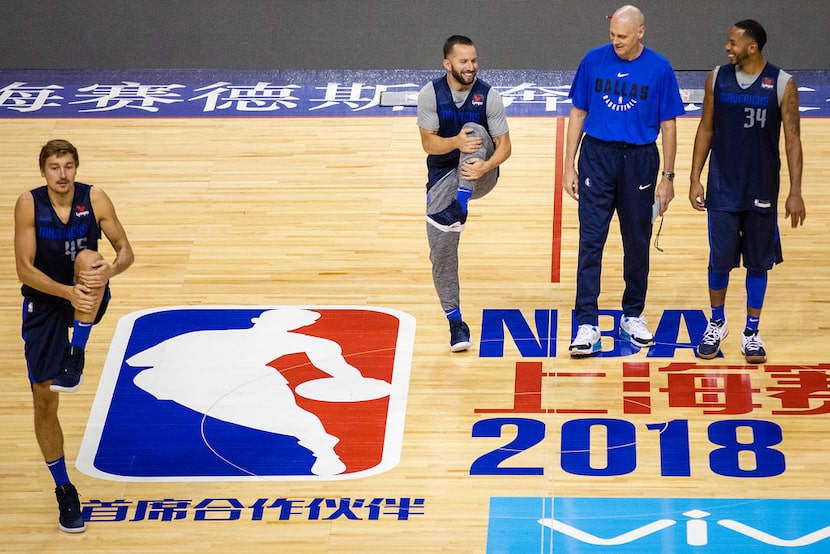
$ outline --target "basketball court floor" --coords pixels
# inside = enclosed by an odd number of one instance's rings
[[[58,73],[0,71],[0,231],[7,247],[0,266],[2,427],[0,434],[0,552],[248,552],[357,553],[827,552],[830,547],[830,485],[825,472],[830,451],[830,308],[827,280],[830,130],[826,120],[830,85],[824,72],[801,72],[806,223],[796,230],[779,214],[785,262],[772,270],[761,325],[769,362],[750,366],[740,354],[739,330],[744,318],[743,271],[734,271],[726,308],[733,330],[716,360],[697,360],[693,351],[708,317],[706,216],[693,210],[685,197],[703,73],[681,75],[688,115],[679,120],[676,193],[652,253],[647,318],[659,344],[641,351],[617,339],[623,255],[615,222],[605,252],[601,305],[602,354],[588,359],[570,359],[577,242],[576,204],[558,188],[567,111],[568,72],[480,72],[505,96],[514,151],[494,192],[474,202],[461,241],[462,310],[474,336],[468,352],[450,353],[448,327],[432,286],[423,212],[426,169],[413,109],[404,98],[436,73],[230,72]],[[80,493],[88,530],[76,536],[58,531],[54,487],[36,444],[20,328],[20,296],[13,255],[13,206],[18,195],[41,184],[36,155],[50,138],[68,138],[81,152],[78,180],[100,186],[111,196],[135,250],[136,264],[112,282],[113,298],[106,318],[92,331],[82,389],[60,397],[69,473]],[[403,93],[397,102],[384,102],[383,92]]]

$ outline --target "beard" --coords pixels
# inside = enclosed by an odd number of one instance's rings
[[[475,71],[469,78],[464,76],[459,72],[452,68],[451,73],[452,77],[458,82],[464,85],[470,85],[474,82],[476,75]]]
[[[737,66],[737,67],[741,67],[744,61],[745,62],[749,57],[749,55],[745,52],[740,52],[738,53],[734,53],[733,52],[734,56],[733,64]]]

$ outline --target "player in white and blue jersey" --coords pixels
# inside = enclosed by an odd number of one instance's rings
[[[742,20],[731,27],[725,49],[730,63],[715,68],[707,77],[701,118],[694,144],[689,200],[697,211],[707,211],[710,249],[708,272],[709,293],[712,315],[697,351],[699,357],[710,360],[719,354],[721,341],[729,334],[724,310],[730,271],[739,266],[741,259],[746,270],[747,314],[741,349],[748,363],[766,362],[765,346],[759,335],[759,322],[767,285],[768,271],[782,259],[777,217],[781,163],[779,149],[780,131],[783,125],[790,184],[785,206],[785,217],[791,218],[792,228],[802,225],[806,214],[801,188],[803,160],[801,143],[798,92],[796,84],[788,73],[766,62],[762,53],[767,33],[755,20]],[[707,156],[710,160],[706,194],[700,179]]]
[[[22,328],[25,355],[33,397],[35,434],[45,461],[55,482],[59,511],[59,529],[75,534],[85,530],[77,491],[68,476],[64,454],[64,439],[58,416],[59,392],[75,392],[82,381],[84,350],[92,327],[104,315],[109,299],[109,280],[133,264],[133,251],[109,198],[101,189],[74,181],[80,158],[75,147],[65,140],[52,140],[42,147],[39,159],[41,174],[47,184],[20,195],[15,206],[15,224],[14,243],[17,274],[22,284],[23,303]],[[115,260],[108,264],[96,249],[102,231],[115,250]],[[74,330],[70,339],[68,331],[70,327]]]
[[[652,212],[655,201],[659,201],[659,214],[664,213],[674,196],[673,184],[676,149],[676,118],[685,112],[674,73],[668,59],[641,43],[645,31],[644,16],[636,6],[624,6],[615,12],[610,21],[610,43],[589,51],[580,63],[570,91],[573,104],[569,119],[562,186],[571,197],[578,200],[579,246],[575,311],[577,333],[569,348],[572,357],[587,356],[601,351],[601,335],[598,328],[598,301],[600,290],[602,256],[614,211],[618,215],[624,253],[624,274],[625,288],[622,298],[623,317],[619,329],[620,337],[639,347],[654,346],[654,339],[642,315],[645,305],[649,268],[649,247],[652,230]],[[660,158],[655,141],[662,134],[663,174],[658,181]],[[578,148],[580,152],[577,169],[575,163]]]

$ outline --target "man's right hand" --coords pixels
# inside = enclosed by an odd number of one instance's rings
[[[565,192],[575,200],[579,201],[578,186],[578,176],[573,166],[567,166],[563,172],[562,186]]]
[[[476,135],[470,136],[468,134],[474,132],[472,128],[467,127],[462,129],[461,132],[455,137],[458,142],[458,149],[464,153],[475,153],[480,149],[483,143],[482,138]]]

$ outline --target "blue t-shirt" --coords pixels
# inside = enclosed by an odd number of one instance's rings
[[[661,122],[673,119],[685,113],[675,74],[668,60],[646,46],[636,59],[629,61],[619,58],[610,43],[590,50],[585,56],[578,67],[569,95],[575,107],[588,112],[582,130],[592,137],[606,141],[614,141],[643,145],[655,142],[659,133]]]

